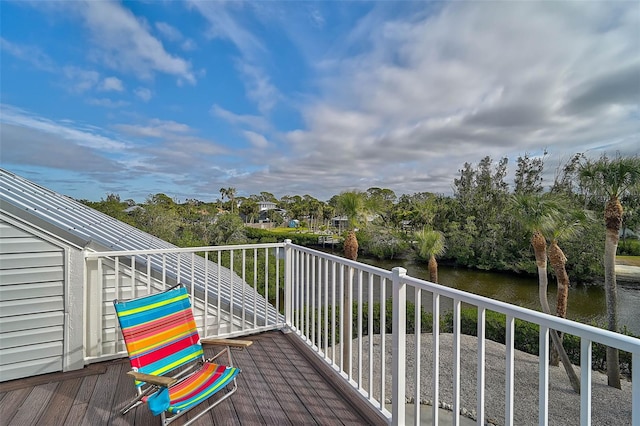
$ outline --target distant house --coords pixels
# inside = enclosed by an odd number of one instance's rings
[[[277,206],[276,203],[268,201],[259,201],[258,203],[259,209],[260,211],[264,211],[269,210],[276,209]]]
[[[336,228],[341,229],[347,229],[349,222],[349,220],[347,216],[336,216],[331,219],[331,225]]]
[[[259,213],[258,217],[258,221],[259,223],[264,222],[270,222],[272,217],[272,215],[271,217],[272,212],[276,212],[280,214],[282,217],[286,219],[287,215],[287,211],[283,209],[273,208],[275,209],[261,210]]]

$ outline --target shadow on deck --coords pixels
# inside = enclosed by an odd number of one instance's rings
[[[255,342],[248,350],[233,352],[234,364],[243,370],[238,377],[238,392],[199,420],[195,425],[285,425],[318,424],[325,425],[370,424],[385,424],[376,411],[370,408],[349,385],[331,377],[332,372],[292,334],[286,335],[277,330],[243,338]],[[132,379],[125,373],[130,370],[127,360],[123,359],[90,365],[82,370],[64,373],[55,373],[0,383],[0,418],[3,425],[160,425],[160,419],[152,416],[144,405],[123,416],[117,410],[135,395]],[[185,421],[181,419],[172,424],[180,425]]]

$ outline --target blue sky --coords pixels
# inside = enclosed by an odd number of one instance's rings
[[[162,192],[181,201],[191,197],[210,202],[220,197],[220,187],[236,187],[238,196],[270,191],[277,196],[309,194],[323,200],[344,190],[386,187],[399,194],[426,191],[449,194],[455,177],[466,161],[475,164],[484,156],[508,157],[512,173],[518,156],[549,151],[545,164],[551,180],[558,165],[576,153],[635,155],[640,151],[640,2],[507,2],[503,1],[453,2],[162,1],[128,2],[94,1],[0,1],[0,162],[2,167],[71,197],[98,200],[113,192],[142,202],[148,195]]]

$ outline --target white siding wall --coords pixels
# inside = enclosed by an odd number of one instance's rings
[[[0,381],[63,370],[65,304],[64,284],[65,278],[65,250],[0,219]]]
[[[119,354],[125,355],[126,351],[120,330],[117,325],[117,320],[113,303],[114,299],[126,300],[161,291],[176,283],[170,282],[165,283],[160,279],[147,275],[144,270],[135,270],[133,280],[130,258],[122,259],[118,264],[117,273],[113,259],[92,259],[86,263],[87,281],[86,301],[87,311],[87,323],[85,341],[85,349],[86,361],[91,363],[113,358]],[[231,318],[227,312],[220,312],[219,317],[214,306],[210,302],[207,321],[208,327],[206,333],[204,329],[204,303],[192,299],[194,316],[201,336],[220,335],[230,330]],[[242,324],[237,317],[234,321],[235,330],[242,329]]]

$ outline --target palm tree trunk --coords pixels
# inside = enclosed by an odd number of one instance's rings
[[[567,307],[568,303],[568,298],[569,278],[565,267],[567,259],[560,247],[558,245],[556,239],[550,244],[549,251],[549,260],[556,274],[557,282],[557,294],[556,315],[562,318],[566,318]],[[550,364],[554,366],[559,366],[559,355],[555,346],[553,346],[550,360]],[[559,332],[558,334],[561,344],[563,340],[563,333]]]
[[[429,259],[428,266],[430,281],[434,283],[438,283],[438,265],[436,259],[434,255],[431,255]]]
[[[357,260],[358,252],[358,244],[357,237],[354,230],[350,230],[345,240],[344,245],[344,254],[347,259],[353,260]]]
[[[548,286],[547,271],[546,240],[540,231],[535,231],[532,237],[532,245],[535,253],[539,282],[539,298],[543,312],[547,314],[551,314],[547,298],[547,290]],[[580,381],[576,374],[565,350],[562,345],[556,330],[551,329],[550,332],[551,339],[559,354],[564,368],[567,374],[573,389],[576,393],[580,393]]]
[[[615,273],[615,254],[617,249],[618,235],[618,231],[613,231],[608,228],[606,233],[604,262],[605,270],[605,294],[607,310],[607,324],[610,331],[618,332],[617,313],[618,308],[617,303],[617,289]],[[608,385],[616,388],[621,389],[619,365],[619,352],[617,348],[607,347],[606,354]]]
[[[606,204],[604,216],[606,227],[605,250],[604,258],[605,280],[605,293],[607,309],[607,314],[608,330],[618,332],[617,313],[618,308],[617,301],[617,286],[615,272],[616,251],[619,239],[619,231],[622,223],[623,209],[621,204],[617,196],[612,196]],[[619,365],[619,352],[617,348],[607,347],[607,367],[608,385],[616,388],[621,389]]]

